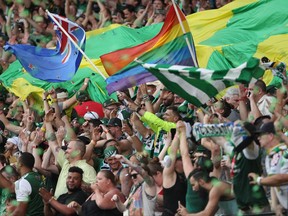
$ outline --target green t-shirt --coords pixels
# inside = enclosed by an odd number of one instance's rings
[[[187,185],[186,202],[186,208],[189,214],[190,213],[196,213],[200,212],[204,210],[208,202],[208,193],[206,193],[200,196],[199,192],[193,190],[190,181],[187,181]]]

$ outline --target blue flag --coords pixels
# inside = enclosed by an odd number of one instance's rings
[[[13,44],[15,45],[8,44],[4,46],[5,50],[11,51],[16,57],[20,62],[27,72],[31,74],[34,77],[45,81],[52,82],[63,82],[72,79],[78,68],[82,59],[82,54],[72,42],[62,31],[54,22],[54,28],[56,33],[57,39],[56,49],[50,49],[38,47],[22,44]],[[77,24],[70,21],[66,18],[61,17],[55,14],[51,14],[60,24],[64,29],[84,52],[86,39],[85,31]]]

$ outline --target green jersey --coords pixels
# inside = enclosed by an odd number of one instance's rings
[[[28,202],[28,206],[26,214],[26,216],[44,216],[44,205],[42,199],[42,198],[39,194],[39,189],[44,185],[42,177],[39,173],[33,172],[29,172],[23,176],[17,181],[15,183],[15,188],[16,198],[18,202]]]
[[[245,158],[243,151],[235,155],[235,164],[233,168],[233,187],[236,199],[239,209],[246,209],[252,207],[264,207],[269,205],[264,188],[261,186],[255,185],[251,185],[249,182],[248,174],[251,172],[257,173],[258,175],[262,175],[261,156],[259,148],[259,154],[257,158],[253,160]]]

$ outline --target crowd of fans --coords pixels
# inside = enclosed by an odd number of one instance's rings
[[[118,101],[111,98],[101,104],[90,100],[85,88],[90,84],[87,77],[78,93],[69,99],[65,89],[53,89],[43,94],[44,107],[45,114],[41,116],[27,104],[8,92],[2,93],[0,117],[1,122],[1,172],[0,176],[1,198],[1,215],[171,215],[237,215],[242,214],[255,215],[272,211],[279,215],[283,215],[288,206],[288,170],[287,132],[288,120],[287,86],[284,85],[275,91],[270,90],[261,79],[246,88],[242,85],[229,88],[221,100],[208,102],[205,107],[197,108],[166,88],[159,82],[143,84],[131,96],[128,92],[118,92]]]
[[[52,89],[43,93],[44,111],[31,108],[30,100],[22,101],[2,86],[0,96],[0,186],[1,190],[0,215],[95,215],[99,216],[118,215],[144,216],[161,215],[165,216],[208,215],[254,215],[269,214],[284,215],[288,208],[288,171],[288,107],[287,84],[273,88],[269,87],[261,80],[247,86],[241,85],[229,88],[220,100],[213,98],[202,107],[197,107],[170,91],[158,81],[141,85],[130,91],[118,92],[118,101],[110,97],[102,104],[91,100],[86,90],[90,80],[86,77],[81,88],[70,99],[66,89]],[[86,31],[108,26],[114,22],[136,28],[163,21],[171,2],[162,0],[129,1],[71,0],[7,2],[0,0],[2,33],[0,38],[11,43],[28,43],[44,47],[55,46],[53,29],[45,17],[45,10],[65,16],[81,25]],[[222,1],[180,1],[184,13],[189,14],[208,9],[221,7],[228,2]],[[4,70],[15,58],[2,51],[2,66]]]

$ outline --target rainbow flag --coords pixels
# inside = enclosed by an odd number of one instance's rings
[[[134,61],[137,58],[142,61],[148,63],[152,63],[159,64],[157,63],[170,64],[180,64],[190,66],[198,65],[192,59],[186,40],[187,38],[192,48],[193,55],[196,56],[193,40],[185,16],[177,5],[176,7],[185,32],[182,30],[174,7],[170,7],[163,26],[158,35],[146,42],[130,48],[120,50],[103,55],[100,58],[107,72],[110,76],[106,81],[107,85],[106,90],[110,93],[121,90],[144,83],[156,80],[158,79]]]

